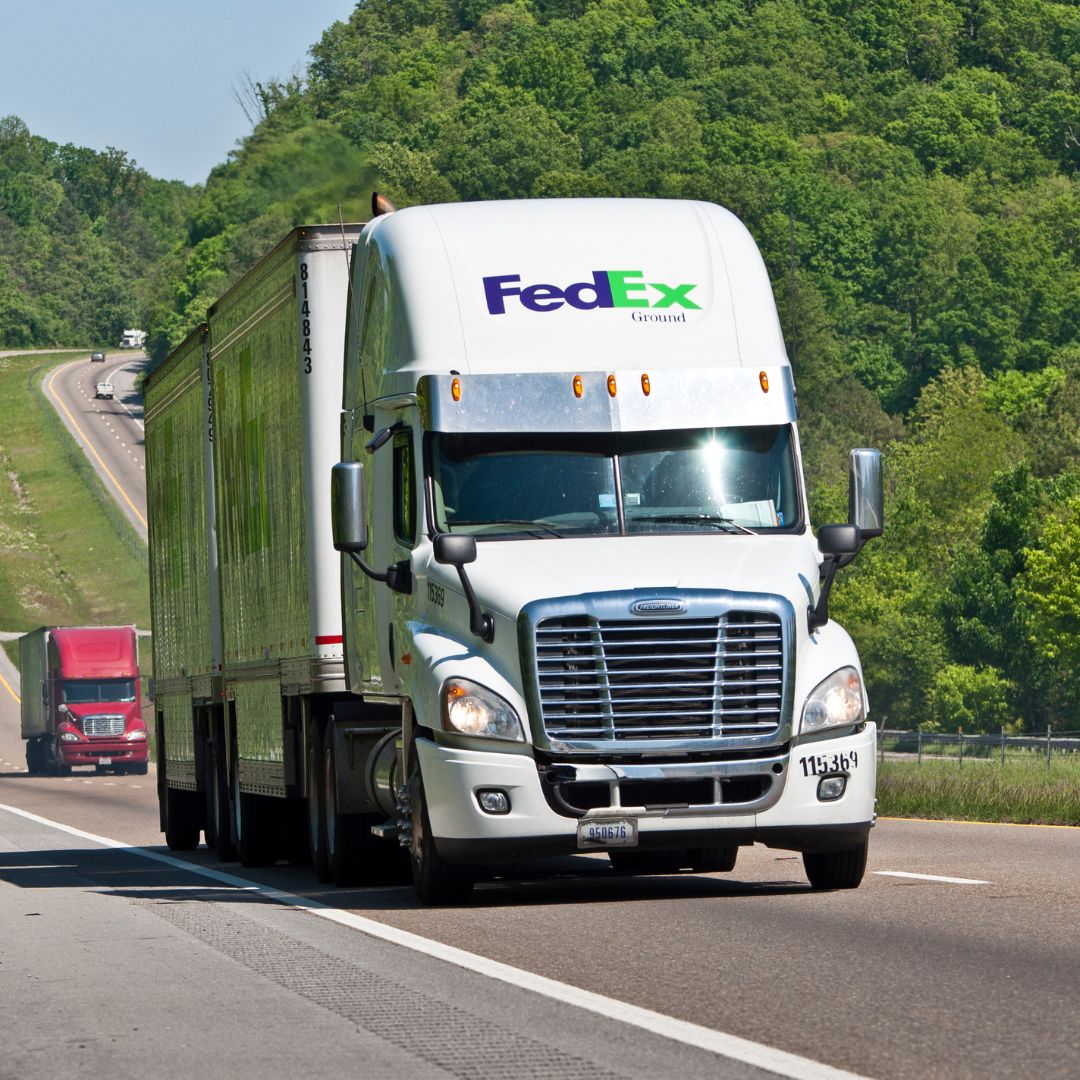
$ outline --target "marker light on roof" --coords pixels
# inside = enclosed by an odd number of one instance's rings
[[[651,392],[651,385],[649,377],[647,373],[643,373],[641,377],[641,384],[642,390],[645,396],[649,396]]]
[[[573,389],[575,396],[580,399],[583,395],[583,382],[580,375],[575,375],[573,379]]]
[[[459,402],[461,398],[461,386],[460,379],[454,378],[451,384],[451,394],[454,402]]]
[[[769,389],[769,382],[767,373],[763,370],[759,372],[759,382],[764,393],[768,393]]]
[[[614,398],[617,392],[616,380],[614,374],[610,374],[607,378],[607,387],[610,396]]]

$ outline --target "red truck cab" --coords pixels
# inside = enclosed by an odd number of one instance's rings
[[[22,735],[27,741],[27,766],[30,774],[67,773],[74,766],[91,765],[101,768],[113,767],[117,772],[147,773],[148,765],[147,731],[141,713],[137,639],[133,626],[111,627],[42,627],[20,639],[22,698]]]

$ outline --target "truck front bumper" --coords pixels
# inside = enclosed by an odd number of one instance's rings
[[[447,748],[427,739],[416,740],[436,849],[448,862],[495,863],[531,856],[578,853],[578,823],[589,818],[634,817],[640,849],[678,849],[761,842],[774,847],[803,851],[836,850],[862,843],[873,823],[876,776],[876,727],[869,723],[852,735],[794,746],[789,753],[767,759],[774,780],[768,794],[742,807],[658,807],[609,806],[590,809],[579,815],[556,812],[545,793],[540,770],[531,756]],[[494,790],[506,793],[510,812],[495,814],[480,809],[479,792]],[[724,772],[725,763],[676,764],[704,775]],[[841,794],[822,798],[822,780],[843,777]],[[616,770],[618,766],[582,765],[582,774],[595,779],[597,770]]]
[[[101,764],[104,758],[112,765],[140,764],[148,762],[148,743],[145,739],[132,742],[122,739],[108,739],[101,740],[59,743],[59,753],[61,765],[70,767]]]

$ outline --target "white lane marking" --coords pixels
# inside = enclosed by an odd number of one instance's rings
[[[872,873],[882,876],[886,876],[963,885],[984,885],[993,883],[985,880],[923,874],[919,873],[898,871],[886,871],[872,871]]]
[[[195,865],[159,852],[137,847],[80,830],[2,803],[0,810],[110,848],[122,850],[270,899],[411,950],[540,995],[650,1032],[656,1035],[795,1080],[867,1080],[855,1074],[793,1054],[614,999],[502,963],[275,888],[257,884],[211,868]]]

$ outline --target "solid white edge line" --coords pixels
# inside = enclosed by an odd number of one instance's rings
[[[450,946],[307,898],[151,850],[130,845],[81,830],[2,803],[0,810],[112,849],[121,850],[234,887],[298,909],[396,945],[543,996],[645,1030],[655,1035],[725,1057],[792,1080],[867,1080],[861,1076],[787,1052],[585,990]]]
[[[872,871],[875,875],[946,883],[968,885],[987,885],[993,883],[985,880],[933,875],[911,872],[884,870]]]

